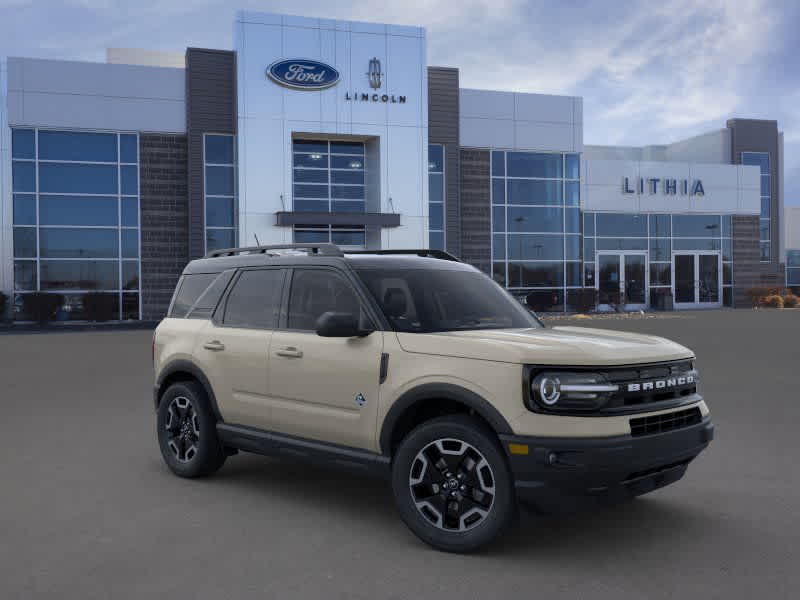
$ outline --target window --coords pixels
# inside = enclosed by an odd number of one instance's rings
[[[293,183],[292,194],[294,211],[323,212],[345,212],[362,213],[366,211],[365,180],[365,144],[360,142],[294,139],[293,144]],[[338,226],[322,225],[296,225],[294,229],[294,243],[331,243],[357,248],[364,248],[366,244],[366,233],[363,225]]]
[[[237,203],[236,158],[236,136],[225,134],[204,134],[203,154],[204,158],[205,222],[206,252],[236,246],[236,207]]]
[[[331,311],[353,314],[360,317],[361,313],[360,303],[351,285],[342,277],[331,271],[320,269],[298,269],[294,271],[289,300],[287,328],[293,330],[312,331],[316,330],[316,322],[323,313]]]
[[[140,314],[139,186],[138,135],[129,133],[28,129],[13,129],[12,134],[12,163],[14,266],[15,312],[22,319],[22,293],[48,290],[64,294],[65,299],[56,319],[85,320],[83,296],[91,291],[116,295],[118,306],[115,319],[138,319]]]
[[[234,327],[264,329],[274,329],[277,325],[277,321],[283,286],[284,270],[278,269],[260,269],[258,270],[245,270],[241,272],[226,300],[224,314],[222,321],[224,325]]]
[[[198,299],[206,290],[213,281],[217,278],[218,274],[194,274],[184,275],[181,279],[177,287],[170,311],[168,317],[181,318],[186,316],[191,308]]]
[[[766,152],[741,152],[741,164],[746,165],[759,166],[761,175],[761,203],[760,226],[760,258],[762,262],[769,262],[771,259],[771,238],[770,234],[771,216],[771,185],[770,154]]]
[[[445,250],[444,216],[445,186],[444,163],[444,146],[440,144],[430,144],[428,148],[429,164],[429,245],[431,249]]]
[[[787,285],[795,288],[800,287],[800,250],[787,250],[787,259],[786,263],[787,273],[786,275]]]

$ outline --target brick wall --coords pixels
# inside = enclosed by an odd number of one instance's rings
[[[144,320],[159,320],[165,315],[178,278],[189,259],[188,201],[187,180],[187,141],[185,135],[149,134],[140,134],[140,195],[141,229],[142,312]]]
[[[490,152],[486,150],[462,149],[460,154],[461,198],[461,259],[491,276],[491,210],[490,187]]]

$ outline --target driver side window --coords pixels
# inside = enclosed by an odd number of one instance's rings
[[[322,269],[295,269],[289,297],[287,328],[291,330],[312,331],[316,329],[317,319],[325,312],[351,313],[361,320],[363,316],[360,302],[350,283],[342,277],[331,271]]]

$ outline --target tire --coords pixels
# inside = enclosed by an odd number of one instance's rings
[[[172,472],[180,477],[191,478],[206,476],[215,473],[225,462],[226,454],[217,436],[216,429],[216,420],[212,413],[206,393],[199,383],[191,381],[182,381],[171,384],[161,397],[157,413],[157,433],[159,446],[163,459]]]
[[[512,476],[495,434],[479,421],[464,415],[453,415],[433,419],[415,428],[401,443],[394,457],[392,467],[392,485],[398,510],[402,519],[417,537],[436,549],[449,552],[464,553],[474,551],[495,539],[512,523],[518,512]]]

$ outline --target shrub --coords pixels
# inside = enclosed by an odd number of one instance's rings
[[[789,308],[793,308],[797,307],[800,302],[800,298],[792,293],[783,296],[783,303],[784,307]]]
[[[53,319],[57,311],[64,304],[64,297],[59,294],[40,292],[36,292],[22,295],[23,301],[23,313],[30,319],[42,324],[46,323]]]
[[[766,298],[773,296],[783,296],[791,292],[785,288],[781,288],[762,286],[747,289],[747,294],[751,301],[753,307],[765,306]]]
[[[763,306],[774,308],[784,308],[784,300],[782,296],[775,294],[766,296],[763,300]]]
[[[118,318],[119,308],[117,294],[97,292],[88,292],[82,297],[85,318],[90,321],[107,321]]]

